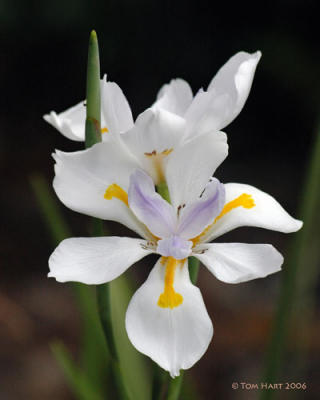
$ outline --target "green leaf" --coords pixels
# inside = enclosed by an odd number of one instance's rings
[[[320,256],[319,245],[319,237],[320,215],[319,211],[320,197],[320,128],[318,128],[306,175],[301,206],[300,216],[305,224],[292,240],[288,253],[290,253],[283,269],[282,284],[267,353],[264,375],[262,379],[265,382],[276,382],[282,379],[283,367],[288,339],[291,329],[296,332],[297,344],[295,353],[290,355],[291,364],[295,369],[297,376],[301,380],[303,376],[302,369],[304,354],[308,346],[308,327],[315,305],[315,298],[316,285],[319,275],[318,261]],[[275,390],[261,391],[260,398],[264,400],[274,398],[278,395]],[[295,329],[297,325],[301,326],[299,330]]]
[[[80,357],[80,363],[87,377],[86,381],[90,381],[90,385],[96,385],[97,388],[103,388],[106,380],[105,376],[109,366],[109,355],[102,331],[97,309],[95,292],[93,288],[79,283],[73,283],[72,286],[74,294],[78,303],[83,327],[81,342]],[[51,235],[53,244],[56,245],[65,238],[72,236],[71,232],[64,220],[57,202],[53,195],[53,191],[49,186],[44,177],[40,175],[33,175],[30,179],[30,183],[34,192],[41,213],[46,223],[47,228]]]
[[[70,352],[66,348],[63,343],[59,342],[53,342],[51,346],[52,351],[57,361],[62,369],[70,387],[78,399],[83,400],[103,400],[104,396],[99,392],[97,388],[93,386],[88,378],[76,365],[72,359]]]
[[[127,389],[127,391],[131,400],[149,400],[151,397],[151,378],[150,374],[151,364],[146,358],[133,347],[128,338],[125,328],[125,315],[130,300],[134,292],[133,286],[129,282],[128,276],[123,275],[110,283],[112,302],[111,308],[112,310],[112,318],[114,334],[117,350],[119,357],[121,371],[123,375],[123,379]]]

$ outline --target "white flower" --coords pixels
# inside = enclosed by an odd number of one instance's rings
[[[102,140],[106,137],[106,133],[117,134],[129,130],[133,125],[133,121],[131,109],[120,87],[115,82],[107,82],[105,75],[101,82],[101,124]],[[53,126],[66,137],[72,140],[79,141],[85,141],[85,126],[86,112],[85,101],[81,101],[80,103],[59,114],[53,111],[43,116],[46,121]]]
[[[139,351],[149,356],[163,368],[169,371],[172,377],[179,375],[180,369],[188,369],[205,353],[213,334],[213,328],[200,292],[190,281],[187,265],[187,257],[194,255],[220,280],[230,283],[237,283],[268,275],[279,270],[284,258],[269,244],[207,243],[225,232],[240,226],[257,226],[284,232],[292,232],[300,229],[302,223],[294,219],[270,196],[251,186],[231,183],[224,185],[212,177],[206,165],[210,158],[203,160],[199,156],[206,146],[205,142],[199,142],[199,154],[195,145],[190,148],[198,154],[198,162],[186,169],[186,175],[176,169],[174,162],[167,164],[168,188],[185,187],[182,193],[177,190],[170,191],[171,205],[156,193],[152,179],[143,170],[137,170],[131,175],[133,164],[131,159],[116,152],[111,143],[105,144],[108,148],[108,156],[101,145],[82,152],[68,154],[59,152],[56,156],[56,167],[55,190],[62,201],[72,209],[102,218],[117,220],[140,234],[145,239],[110,237],[66,239],[58,247],[49,259],[50,275],[61,282],[77,281],[89,284],[100,284],[115,279],[138,260],[151,253],[162,255],[152,270],[147,280],[135,293],[128,307],[126,318],[126,327],[130,340]],[[111,164],[120,159],[114,169]],[[183,174],[183,183],[178,183]],[[185,157],[193,155],[191,150]],[[202,135],[191,142],[207,135]]]
[[[256,67],[261,57],[261,51],[251,54],[244,52],[240,52],[231,57],[228,61],[218,72],[211,81],[206,92],[201,88],[193,99],[191,88],[187,82],[181,79],[176,79],[163,86],[158,93],[157,100],[152,107],[155,109],[164,109],[185,118],[187,125],[187,136],[196,134],[198,135],[209,130],[218,131],[223,129],[235,119],[242,109],[245,103],[250,91]]]
[[[127,310],[126,327],[130,339],[137,349],[150,357],[173,376],[179,375],[180,369],[190,368],[205,352],[213,333],[213,327],[204,305],[200,291],[190,282],[186,259],[193,254],[220,280],[230,283],[236,283],[268,275],[279,270],[283,260],[281,255],[269,244],[208,243],[224,233],[241,226],[255,226],[285,232],[293,232],[301,228],[302,223],[294,219],[270,196],[251,186],[231,183],[223,185],[211,176],[227,155],[226,135],[220,130],[234,119],[242,109],[250,89],[255,69],[260,56],[259,52],[253,55],[239,52],[221,69],[205,91],[200,91],[193,99],[191,90],[184,80],[175,80],[161,90],[156,103],[133,122],[130,109],[120,89],[115,84],[101,83],[105,90],[102,95],[105,127],[112,133],[103,136],[103,141],[89,149],[72,153],[56,152],[54,188],[61,201],[71,209],[98,218],[120,222],[139,234],[144,239],[111,237],[67,239],[58,246],[49,260],[50,276],[62,282],[77,281],[89,284],[101,284],[115,279],[138,260],[153,252],[161,256],[146,281],[134,295]],[[155,192],[155,185],[167,184],[171,205]],[[72,123],[69,117],[68,127],[72,130]]]
[[[165,110],[183,118],[187,121],[185,136],[198,135],[205,132],[222,130],[226,126],[239,114],[244,105],[250,91],[256,67],[261,55],[259,51],[253,54],[242,52],[237,53],[222,67],[211,81],[206,92],[201,88],[194,98],[189,84],[181,79],[175,79],[162,87],[157,96],[157,100],[151,108],[155,110]],[[133,121],[130,107],[122,91],[115,82],[106,82],[106,76],[101,82],[102,132],[120,133],[129,130],[133,125]],[[84,101],[58,115],[53,111],[43,118],[68,138],[73,140],[84,141],[85,115]],[[108,135],[102,135],[103,141]]]

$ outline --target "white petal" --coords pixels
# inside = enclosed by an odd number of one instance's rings
[[[83,101],[74,106],[59,114],[57,114],[53,111],[43,116],[44,120],[50,124],[54,127],[61,133],[68,138],[72,140],[79,141],[84,141],[85,135],[85,128],[86,108]]]
[[[195,135],[212,130],[221,130],[234,120],[242,109],[249,94],[257,64],[261,56],[260,51],[253,54],[243,52],[239,52],[228,61],[219,71],[213,79],[210,84],[207,91],[200,90],[195,97],[185,116],[188,128],[188,135]]]
[[[139,166],[137,162],[118,142],[114,142],[110,135],[108,141],[97,144],[87,150],[70,153],[66,153],[58,151],[53,155],[56,161],[55,170],[56,175],[54,179],[53,186],[60,200],[68,207],[75,211],[95,217],[108,220],[113,220],[122,223],[142,236],[146,237],[146,230],[125,203],[115,197],[109,200],[103,198],[108,187],[114,183],[121,187],[126,193],[128,191],[130,174]]]
[[[107,128],[109,132],[117,134],[121,132],[125,132],[133,127],[133,120],[130,106],[120,87],[116,83],[112,82],[106,82],[106,75],[101,81],[101,110],[104,117],[105,125],[101,128]]]
[[[157,96],[157,101],[153,104],[152,109],[163,109],[171,112],[178,115],[183,116],[185,112],[191,103],[193,98],[192,90],[187,82],[179,78],[171,80],[169,84],[165,84],[160,90]]]
[[[133,296],[128,308],[126,318],[126,327],[129,338],[135,347],[142,353],[147,355],[164,369],[170,372],[171,377],[179,376],[179,369],[187,369],[193,366],[204,354],[211,340],[213,333],[212,323],[208,315],[199,289],[191,284],[186,261],[183,267],[177,267],[175,275],[174,286],[175,291],[183,296],[183,303],[173,308],[160,308],[157,303],[160,295],[164,289],[164,283],[165,267],[158,261],[146,281]]]
[[[252,186],[243,184],[230,183],[224,185],[226,192],[226,204],[238,198],[244,194],[250,195],[254,205],[253,207],[247,208],[240,206],[234,208],[223,216],[213,225],[211,230],[202,240],[209,241],[229,231],[242,226],[254,226],[281,232],[286,233],[295,232],[301,228],[302,222],[291,217],[273,197]]]
[[[177,217],[172,206],[157,193],[156,193],[153,181],[143,170],[137,170],[130,176],[130,184],[128,198],[130,207],[139,220],[145,224],[154,235],[163,238],[170,236],[174,232],[176,225]]]
[[[175,149],[182,140],[185,130],[185,122],[183,118],[163,110],[154,110],[148,109],[137,118],[134,128],[126,133],[121,135],[121,138],[131,151],[139,160],[143,168],[152,178],[156,184],[160,183],[163,179],[163,171],[171,151]]]
[[[167,165],[165,174],[170,194],[171,202],[175,207],[194,201],[199,197],[216,169],[226,157],[228,152],[228,148],[226,135],[222,132],[211,132],[197,137],[181,146],[170,154],[170,158]]]
[[[240,52],[231,57],[228,61],[218,72],[209,84],[208,91],[216,94],[217,98],[221,96],[227,95],[230,97],[231,101],[230,105],[233,106],[228,110],[229,114],[223,122],[222,120],[219,129],[223,129],[227,125],[240,113],[246,101],[249,94],[257,65],[261,57],[261,52],[258,51],[252,54],[244,52]]]
[[[270,274],[280,271],[283,260],[282,256],[272,245],[266,244],[223,243],[214,243],[212,244],[203,244],[198,246],[193,250],[201,252],[193,254],[219,279],[224,282],[233,284],[247,281],[258,278],[262,278]]]
[[[49,265],[50,271],[48,276],[53,277],[60,282],[72,281],[81,282],[87,284],[100,284],[111,281],[119,276],[133,264],[145,256],[152,252],[145,249],[146,242],[141,239],[136,239],[121,237],[96,237],[94,238],[72,238],[62,241],[54,251],[49,259]]]
[[[225,194],[224,185],[219,182],[216,178],[212,178],[201,197],[194,202],[188,204],[179,211],[179,224],[177,232],[182,238],[189,239],[199,235],[220,213],[225,203]]]

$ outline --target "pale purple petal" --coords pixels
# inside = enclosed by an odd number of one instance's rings
[[[143,170],[136,170],[130,177],[130,183],[128,195],[128,200],[130,208],[141,222],[145,224],[153,234],[161,238],[171,236],[174,232],[177,221],[176,215],[172,206],[157,193],[156,193],[152,179]]]
[[[219,215],[225,203],[225,192],[224,185],[215,178],[212,178],[201,197],[194,202],[182,208],[179,212],[180,215],[178,228],[176,233],[184,239],[190,239],[200,234],[207,226],[213,222],[215,218]]]
[[[158,241],[157,253],[165,257],[172,257],[176,259],[182,259],[186,258],[191,255],[192,242],[182,239],[178,236],[175,235],[171,237],[164,239]]]

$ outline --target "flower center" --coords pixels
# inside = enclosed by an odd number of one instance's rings
[[[168,308],[172,309],[182,304],[183,300],[183,296],[175,291],[173,286],[174,282],[175,270],[180,262],[182,267],[184,260],[177,260],[172,257],[161,257],[161,264],[166,265],[165,279],[164,286],[164,291],[160,295],[158,300],[157,305],[162,308]]]
[[[104,134],[102,133],[107,133],[108,131],[107,127],[103,127],[102,129],[101,127],[101,133]]]

